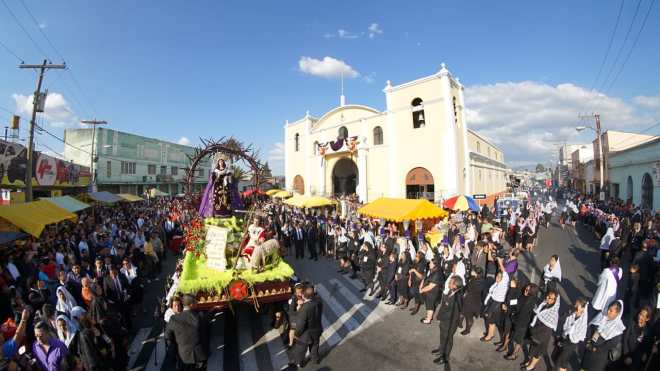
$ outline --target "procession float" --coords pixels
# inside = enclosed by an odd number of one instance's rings
[[[256,151],[232,138],[218,140],[202,140],[202,145],[190,158],[191,165],[187,170],[187,199],[198,211],[198,216],[184,226],[184,236],[185,252],[172,278],[168,294],[168,299],[175,294],[190,294],[196,298],[195,310],[217,310],[232,309],[238,303],[250,303],[258,312],[264,304],[285,302],[291,296],[291,281],[295,271],[283,260],[279,243],[254,221],[266,216],[264,211],[256,207],[244,208],[237,189],[237,180],[234,176],[237,168],[243,169],[253,180],[255,189],[259,187],[264,167],[259,161]],[[200,198],[193,195],[192,186],[194,177],[198,175],[197,168],[200,163],[211,160],[211,170],[208,183]]]

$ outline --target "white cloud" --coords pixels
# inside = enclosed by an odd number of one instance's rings
[[[177,142],[178,144],[183,145],[190,145],[191,142],[190,139],[184,136],[182,136]]]
[[[332,57],[326,56],[321,60],[310,57],[302,56],[298,62],[299,70],[304,73],[325,78],[335,78],[339,77],[343,74],[344,78],[355,78],[361,75],[352,67],[343,61]]]
[[[367,75],[363,77],[363,79],[366,83],[370,84],[373,83],[374,79],[372,76],[368,75]]]
[[[633,103],[634,103],[640,107],[652,110],[656,110],[660,109],[660,96],[637,96],[633,98]]]
[[[79,122],[79,120],[71,108],[69,103],[62,94],[52,92],[47,95],[44,113],[39,114],[47,120],[50,126],[59,128],[76,126]],[[33,107],[33,95],[12,94],[12,96],[15,101],[17,114],[30,117]]]
[[[383,31],[380,27],[378,23],[371,23],[369,27],[368,28],[368,37],[373,39],[375,37],[383,33]]]
[[[40,29],[44,29],[48,27],[48,24],[44,22],[42,22],[38,24],[38,26]]]
[[[358,35],[354,34],[349,31],[343,29],[339,29],[337,32],[338,37],[342,39],[355,39],[359,37]]]
[[[637,112],[632,105],[618,98],[606,96],[569,83],[560,84],[555,86],[533,81],[509,82],[467,87],[465,92],[466,106],[469,128],[490,139],[504,151],[506,161],[512,163],[531,162],[540,162],[548,160],[557,143],[565,141],[571,143],[591,140],[586,134],[578,137],[574,127],[587,124],[578,120],[578,113],[594,109],[599,111],[604,129],[636,131],[652,122],[652,117]]]
[[[283,175],[284,159],[284,144],[281,142],[276,142],[272,148],[268,152],[268,162],[271,169],[273,175]]]

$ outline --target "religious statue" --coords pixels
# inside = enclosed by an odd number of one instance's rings
[[[233,184],[232,175],[232,171],[227,165],[224,159],[220,158],[217,162],[215,168],[211,171],[209,181],[205,189],[200,206],[199,213],[202,217],[226,217],[231,215],[232,211],[232,202],[233,194],[232,190]]]

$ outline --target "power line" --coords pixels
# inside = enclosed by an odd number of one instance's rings
[[[18,18],[7,4],[5,0],[2,0],[3,3],[5,7],[12,17],[17,24],[23,31],[28,37],[37,49],[44,57],[48,58],[48,56],[45,52],[34,39],[31,35],[23,25]]]
[[[624,69],[632,54],[636,46],[645,27],[647,21],[655,3],[655,0],[651,0],[651,2],[646,14],[645,15],[640,28],[627,55],[622,64],[620,68],[614,78],[611,82],[606,92],[610,90],[614,85],[618,79]]]
[[[639,12],[641,6],[642,0],[638,0],[633,17],[631,21],[620,48],[604,80],[603,79],[603,84],[601,88],[605,88],[605,87],[621,56],[621,54],[625,48],[627,42],[631,32],[635,24],[635,21]]]
[[[23,7],[26,11],[32,20],[36,27],[44,38],[55,52],[61,59],[64,63],[65,59],[59,51],[54,45],[51,41],[47,35],[43,30],[39,23],[34,16],[27,6],[24,0],[20,0]]]
[[[5,44],[0,40],[0,46],[4,49],[10,54],[16,58],[19,62],[23,63],[24,61],[24,59],[20,57],[14,52]]]
[[[614,39],[619,25],[622,12],[625,0],[621,0],[620,6],[618,12],[613,31],[610,38],[606,51],[595,80],[594,81],[591,88],[589,90],[591,91],[596,86],[605,65],[613,44]]]

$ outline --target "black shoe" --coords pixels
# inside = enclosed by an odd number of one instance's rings
[[[435,349],[434,349],[430,352],[433,354],[439,354],[441,353],[441,349],[437,348]]]
[[[395,303],[391,301],[389,301],[385,303],[387,304],[385,305],[395,305]]]
[[[357,279],[359,277],[355,274],[351,274],[353,275],[349,276],[349,278],[353,279]]]
[[[442,356],[433,360],[433,363],[442,365],[443,364],[447,363],[446,357]]]
[[[460,334],[464,336],[469,334],[470,332],[471,331],[467,329],[460,332]]]
[[[342,269],[340,269],[336,271],[338,272],[336,273],[344,273],[346,272]]]
[[[359,292],[365,292],[368,290],[365,288],[361,289],[360,288]]]

